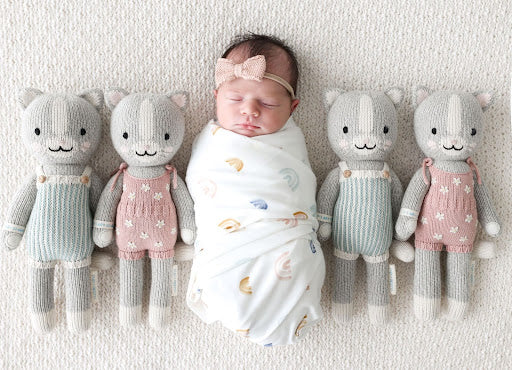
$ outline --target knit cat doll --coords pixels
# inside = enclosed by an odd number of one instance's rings
[[[90,304],[90,265],[93,248],[92,233],[92,215],[102,190],[101,182],[88,165],[101,137],[101,119],[97,110],[103,106],[103,96],[100,90],[88,90],[78,95],[66,94],[45,94],[35,89],[24,89],[20,99],[24,111],[22,121],[22,140],[40,163],[35,174],[30,175],[16,194],[7,215],[2,234],[3,243],[12,250],[17,247],[24,235],[30,259],[30,315],[34,329],[39,332],[49,332],[55,325],[54,292],[54,266],[60,260],[65,271],[66,303],[66,314],[69,331],[80,332],[89,328],[91,319]]]
[[[133,325],[140,321],[142,312],[143,258],[148,249],[152,272],[149,314],[149,324],[155,328],[162,328],[169,320],[170,315],[172,270],[175,244],[179,229],[184,243],[192,244],[195,237],[195,224],[192,200],[184,183],[169,162],[180,148],[185,132],[184,118],[181,111],[187,103],[187,93],[160,95],[138,93],[129,95],[123,89],[112,89],[105,94],[107,105],[113,110],[111,120],[111,135],[114,147],[127,164],[123,163],[116,175],[111,178],[102,193],[94,221],[94,240],[100,246],[108,246],[113,240],[114,224],[120,261],[120,323],[125,326]]]
[[[414,118],[414,127],[416,140],[419,146],[428,158],[423,161],[423,166],[414,175],[405,193],[396,227],[396,233],[401,240],[406,240],[415,232],[415,246],[414,307],[416,316],[424,321],[434,319],[440,311],[441,288],[440,257],[441,250],[445,245],[447,254],[446,265],[447,318],[453,320],[461,319],[467,308],[469,297],[470,260],[478,221],[489,235],[496,236],[500,230],[500,224],[478,170],[471,158],[481,140],[484,130],[482,112],[488,108],[491,102],[491,94],[486,92],[472,94],[452,91],[442,91],[434,92],[424,87],[420,87],[415,91],[416,107]],[[491,243],[479,243],[480,248],[493,247]],[[479,250],[477,255],[485,257],[490,252]]]
[[[329,141],[333,150],[342,160],[337,167],[329,173],[318,194],[319,239],[323,241],[331,237],[331,227],[335,251],[335,281],[333,301],[336,321],[345,321],[351,318],[353,310],[353,291],[356,261],[360,254],[366,262],[369,317],[373,323],[382,323],[387,320],[389,299],[389,277],[388,257],[393,235],[393,220],[397,218],[402,196],[402,187],[399,179],[385,161],[397,139],[398,123],[395,106],[401,103],[403,96],[403,90],[395,87],[383,92],[329,90],[325,96],[325,103],[328,110],[327,127]],[[396,256],[405,261],[411,261],[414,257],[412,247],[407,243],[397,242],[395,248]]]

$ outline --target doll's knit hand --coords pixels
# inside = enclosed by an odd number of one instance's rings
[[[195,234],[193,230],[187,229],[182,229],[181,232],[181,238],[184,243],[188,245],[192,245],[194,243],[195,239]]]
[[[473,252],[473,256],[477,258],[484,259],[488,259],[495,258],[496,256],[496,245],[497,244],[492,241],[483,240],[479,240],[475,242]]]
[[[396,234],[396,238],[401,241],[407,241],[414,232],[416,228],[417,224],[417,220],[415,218],[408,216],[400,215],[397,220],[395,228]]]
[[[4,244],[7,248],[8,250],[12,250],[16,249],[19,245],[23,236],[24,235],[11,231],[3,230],[2,233],[2,240]]]
[[[113,229],[109,229],[93,227],[93,240],[96,245],[101,248],[103,248],[109,245],[113,242]]]
[[[489,236],[494,237],[498,236],[498,235],[500,231],[500,225],[496,222],[489,222],[484,225],[484,228],[486,232]]]
[[[324,222],[320,222],[320,226],[318,230],[318,237],[319,241],[323,242],[329,239],[331,235],[331,224],[329,223]]]
[[[391,254],[392,255],[401,261],[408,263],[413,261],[415,256],[415,251],[413,246],[407,241],[393,240],[390,250]]]

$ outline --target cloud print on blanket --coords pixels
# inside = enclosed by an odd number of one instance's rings
[[[195,203],[197,234],[195,245],[195,256],[187,296],[187,304],[205,323],[219,321],[231,331],[241,333],[250,340],[259,344],[281,345],[297,342],[321,316],[320,295],[325,273],[324,258],[316,237],[316,179],[309,165],[304,137],[291,118],[282,130],[276,133],[249,138],[221,128],[214,122],[210,122],[197,137],[193,145],[186,180]]]

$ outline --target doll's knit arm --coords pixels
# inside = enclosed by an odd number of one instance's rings
[[[113,240],[113,234],[114,226],[117,210],[117,206],[121,198],[122,192],[123,176],[122,172],[118,177],[115,174],[109,181],[102,192],[97,205],[94,220],[93,239],[96,245],[100,247],[105,247],[111,244]],[[112,185],[115,181],[115,185],[112,189]]]
[[[193,201],[184,182],[181,177],[177,176],[177,189],[171,188],[171,195],[174,201],[177,210],[178,222],[182,240],[187,244],[192,244],[195,239],[195,230],[196,228],[195,223],[194,206]]]
[[[18,246],[24,233],[34,205],[37,193],[36,182],[36,175],[30,175],[16,193],[9,209],[7,215],[2,232],[2,240],[9,250],[13,250]]]
[[[391,187],[392,187],[391,191],[392,213],[393,219],[395,223],[398,218],[399,213],[403,197],[403,189],[400,180],[394,171],[390,168],[391,183]]]
[[[395,228],[397,239],[405,241],[415,232],[417,219],[423,203],[424,198],[430,186],[430,174],[427,170],[425,174],[427,177],[429,184],[426,184],[423,178],[423,169],[420,168],[414,175],[409,184],[405,192],[402,202],[401,207]]]
[[[93,215],[96,210],[99,201],[103,188],[103,181],[94,173],[92,173],[91,176],[90,198],[90,208],[93,213]]]
[[[496,213],[489,195],[486,187],[483,182],[478,184],[476,175],[474,175],[474,193],[477,205],[478,219],[481,224],[489,235],[494,237],[498,235],[500,231],[500,224],[499,219]]]
[[[335,204],[339,194],[339,184],[340,168],[337,167],[331,171],[323,183],[318,193],[317,201],[318,219],[320,224],[318,233],[319,237],[319,240],[324,241],[330,238],[332,217]]]

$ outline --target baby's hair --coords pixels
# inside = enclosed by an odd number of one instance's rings
[[[248,53],[247,58],[248,58],[258,55],[264,55],[267,62],[267,64],[272,64],[272,60],[277,56],[277,52],[280,50],[284,51],[287,56],[289,64],[289,68],[288,72],[290,81],[288,81],[296,93],[297,91],[297,84],[299,76],[298,63],[295,54],[292,49],[281,40],[273,36],[263,35],[252,33],[248,33],[235,36],[231,43],[222,55],[222,58],[226,58],[231,52],[242,47],[248,49],[244,50]]]

